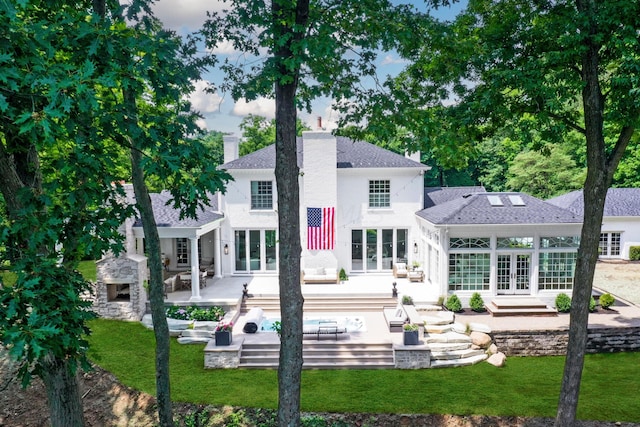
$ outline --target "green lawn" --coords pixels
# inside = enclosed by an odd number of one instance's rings
[[[93,260],[86,261],[80,261],[78,269],[85,279],[95,283],[97,277],[96,270],[96,262]],[[16,281],[16,277],[15,273],[8,271],[0,271],[0,278],[5,286],[13,286]]]
[[[302,410],[315,412],[405,413],[509,415],[554,417],[561,381],[564,357],[539,357],[521,358],[511,357],[503,369],[484,363],[469,367],[423,370],[304,370],[302,381]],[[203,368],[203,345],[180,345],[173,338],[171,352],[172,397],[176,401],[220,405],[246,406],[276,409],[277,405],[277,374],[275,370],[207,370]],[[640,353],[619,353],[586,356],[578,416],[582,419],[640,422],[640,411],[636,398],[640,392]],[[125,384],[148,393],[155,393],[153,333],[137,323],[103,320],[91,321],[90,357],[95,363],[112,372]]]

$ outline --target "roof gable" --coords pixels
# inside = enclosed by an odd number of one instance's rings
[[[356,141],[343,137],[336,137],[337,151],[336,168],[416,168],[429,169],[429,167],[406,157],[370,143],[363,141]],[[275,169],[275,143],[220,166],[221,169],[233,170],[244,169],[252,170],[257,169]],[[297,161],[300,168],[303,164],[303,144],[302,137],[297,137]]]
[[[150,196],[155,220],[158,227],[198,228],[224,217],[218,210],[218,198],[214,195],[210,195],[208,207],[199,210],[196,219],[186,218],[180,219],[180,210],[173,208],[172,204],[166,205],[172,198],[171,192],[164,190],[160,193],[151,193]],[[142,221],[137,217],[133,227],[142,227]]]
[[[485,192],[469,194],[465,196],[455,198],[418,212],[418,216],[434,224],[451,225],[498,224],[539,224],[562,223],[581,223],[581,217],[572,212],[523,193],[489,193]]]
[[[424,209],[429,208],[474,193],[485,193],[486,189],[482,186],[463,186],[461,187],[425,187],[424,196]]]
[[[607,192],[604,209],[603,217],[617,217],[640,216],[640,188],[610,188]],[[548,202],[557,206],[562,207],[571,211],[578,215],[582,215],[584,211],[584,203],[583,190],[577,190],[548,200]]]

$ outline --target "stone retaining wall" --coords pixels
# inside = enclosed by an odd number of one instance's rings
[[[509,356],[530,356],[565,355],[568,341],[568,329],[562,330],[524,331],[495,331],[491,334],[496,345],[502,352]],[[623,328],[617,327],[615,328],[593,328],[588,331],[587,353],[603,353],[629,351],[640,351],[640,327],[633,327]]]
[[[428,347],[424,345],[412,346],[414,345],[394,345],[394,353],[395,367],[399,369],[415,369],[430,368],[431,364],[431,353]]]

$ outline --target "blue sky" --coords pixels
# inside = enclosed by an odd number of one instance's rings
[[[209,82],[214,83],[220,83],[224,77],[218,72],[210,71],[203,76],[204,80],[196,83],[196,91],[192,93],[191,100],[194,106],[206,119],[200,125],[210,130],[215,130],[240,135],[239,125],[243,117],[249,114],[254,114],[274,118],[274,101],[266,99],[261,99],[247,103],[242,100],[235,103],[230,95],[221,93],[209,94],[204,91]],[[229,8],[229,4],[218,0],[160,0],[155,3],[154,8],[157,17],[164,23],[165,27],[172,29],[181,34],[185,34],[197,30],[205,20],[207,11],[221,11],[225,8]],[[299,116],[311,129],[316,129],[317,117],[322,117],[324,127],[330,129],[334,128],[338,118],[335,112],[331,110],[329,99],[320,99],[314,102],[312,113],[300,112]],[[393,75],[399,72],[403,65],[397,56],[392,53],[382,53],[378,60],[379,76]],[[433,11],[433,15],[441,19],[452,19],[468,1],[464,0],[454,6]],[[214,53],[219,56],[220,61],[227,57],[238,56],[239,52],[234,52],[230,46],[220,46]],[[422,1],[412,1],[416,7],[423,11],[426,9]]]

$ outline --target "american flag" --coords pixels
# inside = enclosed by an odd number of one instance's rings
[[[307,208],[307,215],[308,225],[307,229],[308,233],[307,240],[307,249],[312,250],[334,250],[335,231],[334,233],[335,207],[329,207],[327,208]]]

